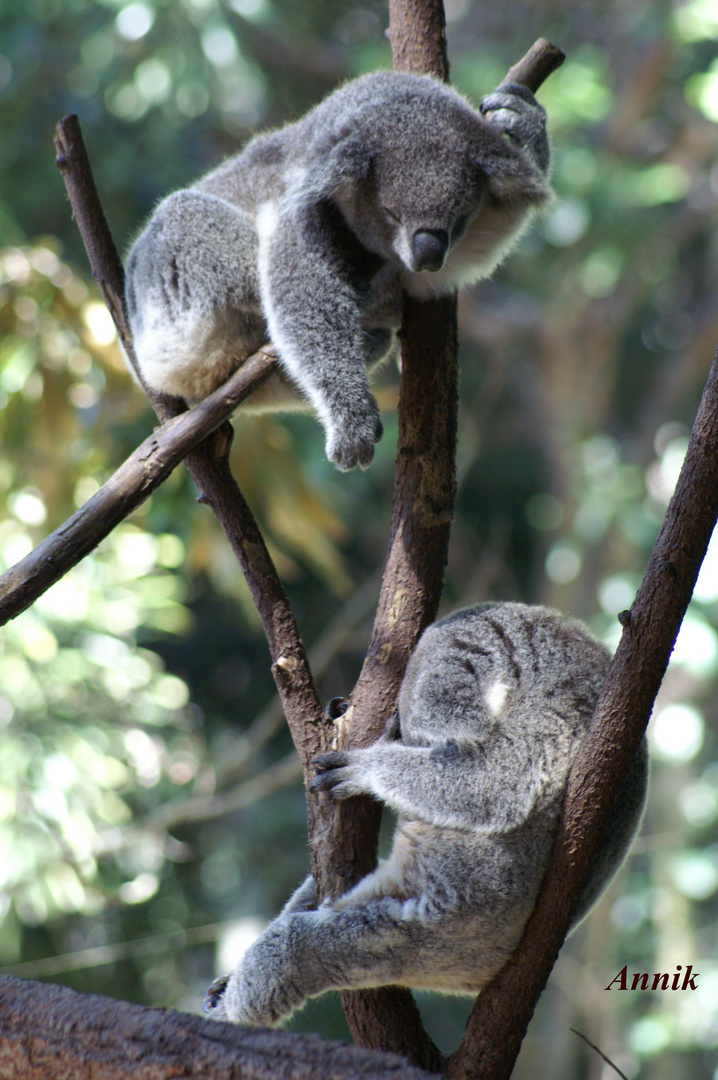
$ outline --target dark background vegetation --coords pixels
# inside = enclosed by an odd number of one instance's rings
[[[556,42],[569,58],[538,94],[552,118],[556,203],[495,278],[460,298],[461,388],[458,495],[444,608],[492,597],[548,603],[583,617],[612,644],[618,640],[617,612],[629,606],[675,480],[718,333],[715,224],[718,201],[718,17],[710,0],[484,4],[452,0],[446,4],[453,83],[476,100],[491,89],[540,34]],[[275,913],[307,870],[303,791],[283,762],[292,749],[274,704],[266,648],[235,560],[181,468],[137,514],[27,612],[4,629],[0,646],[0,969],[136,1001],[197,1010],[207,982],[232,963],[258,923]],[[0,20],[0,565],[8,567],[82,503],[151,429],[152,413],[124,370],[111,327],[90,277],[53,155],[53,125],[65,112],[79,113],[110,224],[123,251],[157,198],[221,160],[258,128],[296,117],[342,79],[390,62],[384,3],[349,0],[134,0],[37,0],[20,5],[3,0]],[[718,1075],[718,742],[718,552],[710,551],[652,721],[653,784],[644,830],[620,879],[563,951],[517,1065],[516,1080],[616,1075],[568,1029],[580,1029],[632,1078],[712,1080]],[[320,428],[310,418],[238,418],[233,465],[285,579],[326,699],[352,688],[366,645],[386,542],[395,436],[396,372],[388,372],[379,387],[386,433],[369,472],[340,476],[324,459]],[[695,968],[697,991],[634,994],[604,989],[626,963],[630,972]],[[468,1002],[424,997],[428,1028],[445,1049],[459,1041]],[[300,1013],[293,1026],[345,1038],[342,1014],[332,994]]]

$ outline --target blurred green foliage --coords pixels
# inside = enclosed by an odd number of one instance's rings
[[[475,99],[493,87],[538,35],[563,47],[568,61],[539,91],[553,129],[556,202],[496,277],[461,298],[462,380],[457,511],[447,576],[446,607],[494,596],[548,603],[586,618],[612,644],[618,637],[617,613],[630,605],[677,476],[698,398],[718,337],[716,222],[718,206],[718,20],[712,0],[483,4],[446,0],[452,81]],[[297,783],[250,802],[249,778],[266,775],[291,749],[272,699],[266,648],[235,560],[181,468],[135,515],[1,634],[0,659],[0,962],[6,969],[144,1002],[196,1009],[215,968],[221,971],[306,872],[304,805]],[[343,78],[390,62],[385,5],[377,0],[102,0],[0,2],[0,564],[9,567],[86,500],[151,429],[152,416],[124,369],[111,326],[93,284],[53,157],[53,125],[67,111],[79,113],[100,192],[118,244],[123,250],[156,200],[234,151],[254,130],[298,115]],[[620,881],[564,950],[517,1064],[516,1078],[609,1076],[597,1055],[568,1032],[575,1026],[637,1080],[715,1080],[718,1075],[718,707],[718,544],[709,553],[652,720],[653,787],[644,832]],[[389,524],[398,377],[389,372],[379,390],[386,432],[371,471],[343,476],[326,465],[319,428],[310,418],[237,418],[233,464],[289,590],[327,698],[350,689],[361,665]],[[625,963],[631,971],[698,970],[698,990],[664,994],[604,990]],[[459,1039],[468,1004],[421,996],[432,1034],[448,1049]],[[334,1035],[346,1032],[332,996],[310,1005],[293,1023]],[[232,797],[243,809],[220,814],[215,797]]]

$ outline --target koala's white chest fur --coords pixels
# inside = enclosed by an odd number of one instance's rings
[[[406,291],[419,299],[428,299],[467,287],[491,276],[497,267],[504,259],[529,224],[530,216],[524,208],[496,207],[494,214],[480,214],[472,223],[464,236],[449,252],[442,270],[434,272],[404,273],[403,280]]]

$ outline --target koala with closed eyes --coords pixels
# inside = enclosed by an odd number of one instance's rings
[[[311,786],[338,800],[369,793],[398,813],[391,855],[346,894],[318,905],[313,880],[310,876],[239,962],[234,972],[215,981],[208,992],[205,1008],[212,1017],[247,1024],[276,1025],[308,998],[332,989],[354,989],[393,984],[445,992],[477,993],[505,963],[519,942],[547,867],[569,772],[592,715],[610,659],[607,650],[579,622],[542,607],[507,603],[463,609],[427,628],[410,658],[400,692],[397,713],[378,742],[364,749],[324,753],[315,763],[319,771]],[[583,891],[575,921],[584,917],[618,871],[641,821],[647,786],[647,753],[645,739],[634,759]]]
[[[369,465],[383,428],[366,373],[396,353],[404,291],[421,299],[443,295],[490,275],[537,209],[548,200],[549,149],[544,111],[525,87],[505,83],[474,108],[452,88],[429,76],[383,71],[365,75],[342,86],[297,122],[253,138],[245,148],[191,186],[162,200],[132,248],[126,266],[126,307],[140,371],[149,388],[195,401],[207,396],[268,339],[279,349],[280,371],[249,397],[246,407],[258,410],[313,407],[325,429],[327,457],[342,470]]]

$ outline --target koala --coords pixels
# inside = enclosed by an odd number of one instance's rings
[[[126,308],[140,371],[149,388],[194,401],[203,399],[269,339],[278,348],[281,370],[247,399],[253,411],[313,407],[325,430],[327,457],[341,470],[369,466],[382,431],[377,403],[369,388],[368,371],[396,354],[404,291],[421,299],[443,295],[490,275],[536,210],[549,199],[549,149],[544,111],[525,87],[507,83],[485,98],[477,111],[452,88],[430,77],[379,70],[343,85],[298,121],[253,138],[244,149],[190,187],[164,198],[130,251],[126,267]]]
[[[520,940],[546,871],[570,769],[591,718],[610,659],[607,650],[579,623],[547,608],[507,603],[463,609],[427,628],[410,658],[400,691],[397,713],[380,739],[369,748],[325,753],[318,758],[312,788],[340,800],[368,793],[398,814],[391,855],[343,896],[318,904],[311,876],[245,954],[232,974],[214,981],[204,1006],[211,1017],[252,1025],[275,1025],[309,998],[331,989],[355,989],[391,984],[454,993],[477,993],[507,961]],[[635,756],[584,889],[575,921],[583,919],[620,867],[641,820],[647,788],[647,753],[645,740]]]

